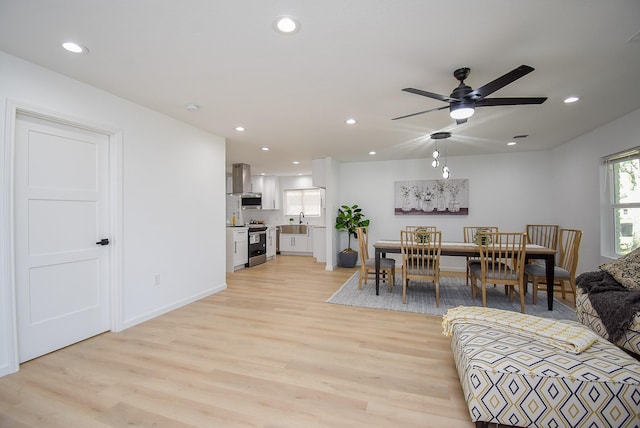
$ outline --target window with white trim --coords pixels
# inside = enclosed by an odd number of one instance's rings
[[[322,202],[321,197],[321,188],[312,188],[310,189],[290,189],[284,190],[284,211],[286,216],[298,216],[302,211],[305,217],[317,217],[321,215],[321,206]]]
[[[640,147],[604,158],[607,177],[608,207],[604,217],[606,224],[604,230],[608,230],[611,235],[605,241],[609,241],[609,250],[614,257],[626,254],[640,246]]]

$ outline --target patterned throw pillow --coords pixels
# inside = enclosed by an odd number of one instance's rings
[[[622,285],[628,289],[635,289],[640,290],[640,247],[630,253],[612,262],[601,265],[600,269],[606,272]]]

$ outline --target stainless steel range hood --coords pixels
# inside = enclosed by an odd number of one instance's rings
[[[251,174],[250,165],[246,164],[238,163],[232,165],[232,194],[252,194],[251,185]]]

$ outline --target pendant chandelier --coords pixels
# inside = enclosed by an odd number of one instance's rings
[[[451,132],[438,132],[430,135],[430,137],[436,141],[435,149],[432,155],[433,159],[432,164],[431,162],[432,167],[436,168],[440,166],[440,153],[438,149],[437,141],[441,139],[446,139],[451,137]],[[446,179],[450,178],[451,172],[447,164],[447,148],[445,144],[444,166],[442,168],[442,177]]]

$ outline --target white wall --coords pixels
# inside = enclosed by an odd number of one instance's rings
[[[399,239],[399,231],[407,225],[434,225],[443,231],[443,240],[463,241],[463,226],[468,225],[498,225],[502,231],[524,231],[528,223],[550,223],[554,220],[552,200],[549,193],[552,188],[551,169],[551,153],[546,151],[484,156],[449,157],[448,162],[453,178],[469,179],[469,216],[430,215],[420,216],[410,216],[394,215],[394,181],[441,179],[441,170],[432,168],[430,159],[419,159],[402,161],[347,163],[341,164],[339,195],[339,205],[358,204],[370,220],[370,242],[380,239]],[[454,257],[447,257],[442,261],[443,269],[464,270],[464,262]],[[346,247],[347,238],[345,233],[340,235],[341,249]]]
[[[577,228],[583,230],[583,234],[578,271],[582,272],[596,269],[600,264],[610,260],[601,256],[600,221],[601,187],[599,166],[602,157],[640,145],[640,109],[639,109],[559,147],[552,151],[553,195],[552,200],[556,221],[560,224]]]
[[[224,204],[219,204],[225,193],[225,139],[208,133],[66,77],[0,52],[0,127],[3,131],[0,147],[0,187],[3,193],[1,215],[0,257],[0,375],[8,373],[14,354],[12,316],[10,312],[12,291],[7,274],[9,268],[8,209],[11,171],[6,169],[10,164],[7,152],[11,137],[7,131],[7,103],[12,102],[121,132],[123,137],[123,193],[122,197],[123,243],[122,283],[123,291],[121,325],[127,327],[226,287],[225,254]],[[155,287],[153,278],[160,274],[161,284]]]

